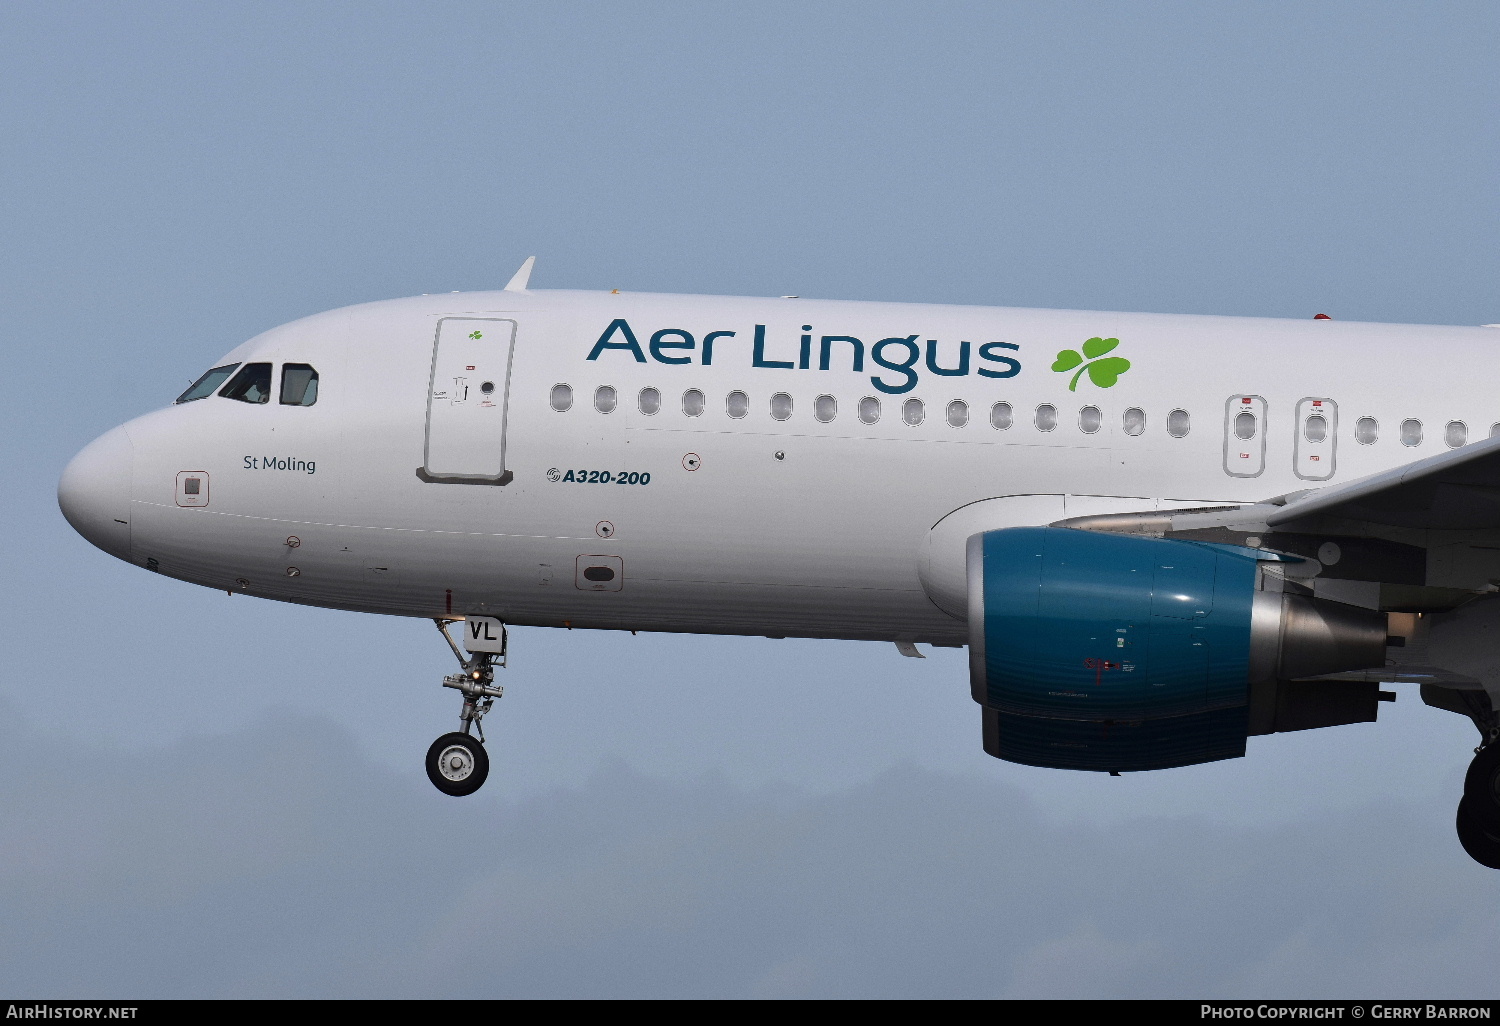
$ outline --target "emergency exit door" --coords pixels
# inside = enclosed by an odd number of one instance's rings
[[[1234,477],[1258,477],[1264,471],[1266,446],[1265,439],[1267,404],[1262,397],[1239,394],[1230,397],[1226,403],[1224,465],[1226,473]]]
[[[1297,403],[1296,414],[1297,432],[1295,442],[1294,469],[1298,477],[1308,480],[1328,480],[1334,475],[1337,437],[1337,405],[1332,400],[1324,398],[1304,398]]]
[[[507,319],[446,317],[439,320],[432,357],[426,427],[424,470],[428,479],[498,483],[505,474],[505,440],[508,388],[517,322]]]

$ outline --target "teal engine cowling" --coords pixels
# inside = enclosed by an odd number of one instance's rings
[[[1160,769],[1241,756],[1251,733],[1374,719],[1375,685],[1300,685],[1290,690],[1283,681],[1384,665],[1387,639],[1385,614],[1281,591],[1256,552],[1231,546],[1056,528],[1013,528],[974,535],[967,545],[971,679],[974,697],[984,708],[985,751],[1001,759],[1029,765],[1103,771]],[[1332,712],[1298,712],[1295,701],[1330,704]]]

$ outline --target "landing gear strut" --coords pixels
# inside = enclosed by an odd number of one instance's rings
[[[464,796],[476,792],[488,778],[489,766],[481,721],[496,699],[503,696],[503,688],[494,685],[494,669],[505,666],[504,644],[498,653],[482,652],[465,655],[449,634],[446,620],[436,619],[435,623],[460,663],[463,672],[444,677],[443,686],[460,691],[464,699],[460,714],[461,730],[441,735],[429,748],[426,758],[426,771],[433,785],[443,793],[453,796]],[[477,733],[477,739],[471,735],[471,729]]]

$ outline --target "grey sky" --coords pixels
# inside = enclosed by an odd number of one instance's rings
[[[21,2],[0,9],[0,406],[4,575],[0,599],[0,993],[169,996],[190,994],[1493,995],[1500,877],[1469,862],[1452,837],[1452,814],[1473,728],[1404,694],[1378,724],[1253,740],[1246,760],[1119,779],[1012,767],[984,756],[960,652],[906,661],[889,646],[524,630],[492,726],[494,773],[481,795],[459,802],[434,793],[419,768],[428,741],[455,723],[445,650],[429,624],[294,608],[199,590],[116,563],[72,534],[55,510],[56,475],[71,453],[109,426],[164,403],[233,344],[295,316],[374,298],[502,285],[525,255],[539,255],[534,285],[1464,323],[1499,322],[1500,16],[1493,4],[116,5]]]
[[[1340,813],[1272,813],[1246,828],[1166,810],[1106,827],[1049,816],[1013,782],[905,765],[822,796],[790,788],[739,789],[721,775],[648,778],[615,759],[598,760],[582,784],[518,802],[493,787],[466,803],[436,801],[426,781],[367,760],[346,728],[300,714],[274,714],[227,734],[200,735],[136,756],[93,750],[59,761],[64,738],[31,733],[0,755],[7,855],[0,881],[0,989],[28,992],[174,995],[1025,996],[1317,996],[1339,991],[1391,997],[1491,993],[1498,926],[1485,871],[1452,860],[1447,809],[1375,797]]]

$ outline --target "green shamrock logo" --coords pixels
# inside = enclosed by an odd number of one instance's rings
[[[474,340],[478,340],[483,337],[480,331],[477,330],[472,332],[467,337]]]
[[[1098,387],[1107,388],[1116,384],[1120,376],[1130,369],[1131,363],[1120,356],[1099,359],[1119,346],[1119,339],[1092,337],[1083,344],[1081,353],[1070,349],[1060,350],[1052,367],[1053,372],[1065,372],[1077,367],[1078,371],[1070,381],[1069,390],[1075,391],[1080,378],[1086,370],[1091,381]]]

